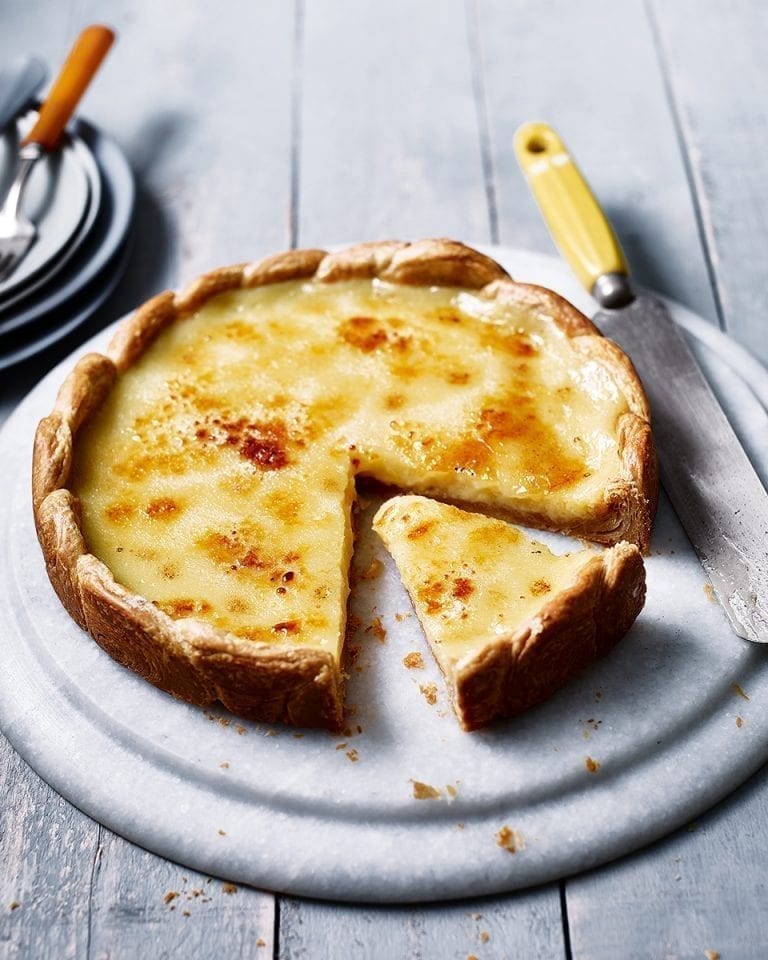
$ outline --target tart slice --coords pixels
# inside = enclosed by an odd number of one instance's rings
[[[391,553],[435,657],[446,678],[458,718],[466,731],[481,727],[497,716],[511,716],[545,700],[592,660],[610,650],[629,629],[645,603],[645,579],[643,563],[638,547],[623,542],[601,553],[589,550],[555,556],[545,544],[529,539],[515,526],[419,496],[398,496],[385,503],[374,518],[374,527]]]

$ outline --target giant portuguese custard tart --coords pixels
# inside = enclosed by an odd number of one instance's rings
[[[549,290],[514,282],[497,263],[460,243],[442,241],[368,243],[335,253],[302,249],[204,275],[183,292],[157,295],[120,325],[106,352],[83,357],[60,390],[53,412],[40,423],[35,441],[33,495],[37,528],[52,585],[69,613],[110,655],[171,694],[201,706],[217,700],[245,718],[338,728],[342,718],[342,660],[356,477],[364,475],[408,491],[479,508],[504,518],[610,545],[624,541],[646,549],[657,496],[656,468],[646,398],[628,358],[573,307]],[[598,608],[607,616],[618,605],[607,602]]]

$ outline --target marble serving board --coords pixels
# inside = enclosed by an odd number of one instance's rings
[[[68,618],[49,585],[34,532],[29,495],[31,445],[36,421],[51,409],[56,390],[75,358],[70,358],[41,382],[12,415],[0,436],[3,469],[0,529],[3,556],[4,662],[0,677],[0,724],[7,738],[38,773],[76,806],[121,835],[157,853],[202,871],[268,889],[330,899],[402,902],[451,898],[517,889],[589,868],[642,846],[692,819],[733,790],[768,758],[768,651],[734,636],[669,505],[662,496],[648,566],[648,602],[626,640],[540,708],[470,735],[459,729],[397,573],[369,526],[376,501],[362,511],[351,608],[355,657],[350,668],[347,729],[342,736],[244,722],[220,709],[204,710],[175,701],[116,664]],[[671,303],[762,478],[768,477],[768,376],[763,368],[705,321]],[[521,251],[485,247],[519,279],[551,285],[589,312],[593,306],[558,259]],[[543,536],[557,551],[568,548],[565,538]],[[104,346],[107,330],[79,352]],[[422,653],[423,667],[405,665],[411,653]]]

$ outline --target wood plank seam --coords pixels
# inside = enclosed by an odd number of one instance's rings
[[[465,8],[472,86],[475,103],[485,191],[488,213],[490,238],[493,244],[499,244],[499,223],[496,184],[496,174],[491,146],[491,140],[489,114],[483,67],[482,49],[479,26],[479,18],[476,0],[465,0]]]
[[[563,937],[564,956],[565,960],[573,960],[567,902],[566,885],[566,880],[562,880],[558,883]]]
[[[643,4],[648,21],[662,81],[672,120],[690,192],[699,238],[704,256],[705,265],[713,297],[718,323],[722,330],[727,330],[723,307],[723,298],[715,264],[715,241],[713,225],[708,213],[708,205],[704,186],[698,172],[691,159],[692,149],[691,137],[687,136],[681,109],[675,91],[669,67],[669,55],[664,47],[652,0],[643,0]]]
[[[290,141],[290,189],[289,212],[289,245],[293,250],[298,244],[300,189],[301,116],[303,85],[304,11],[304,0],[295,0],[294,10],[293,58],[292,71]]]
[[[88,897],[88,908],[86,942],[86,947],[85,952],[86,960],[90,960],[92,940],[94,909],[94,897],[97,875],[101,866],[103,847],[103,832],[104,828],[101,824],[97,824],[96,846],[92,861],[89,880]]]

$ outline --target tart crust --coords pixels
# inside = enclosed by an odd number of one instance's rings
[[[74,439],[108,394],[120,373],[133,365],[163,328],[198,309],[207,299],[225,291],[299,279],[327,282],[357,278],[376,278],[398,284],[458,286],[532,308],[543,307],[584,356],[609,366],[630,407],[617,424],[622,474],[605,492],[603,501],[590,518],[568,532],[605,544],[627,539],[647,549],[657,497],[658,481],[647,400],[630,360],[572,305],[547,289],[514,282],[494,260],[451,240],[427,240],[414,243],[386,242],[361,244],[332,254],[321,250],[293,250],[252,263],[222,268],[202,276],[179,293],[165,292],[148,301],[119,326],[104,355],[88,354],[80,360],[61,388],[52,413],[40,422],[35,439],[32,481],[35,522],[50,581],[69,614],[114,658],[165,691],[190,703],[206,706],[218,700],[234,713],[255,720],[340,729],[343,720],[341,667],[329,652],[280,644],[266,644],[240,638],[195,619],[172,619],[149,601],[119,586],[106,565],[88,552],[81,528],[79,502],[70,489]],[[461,704],[469,726],[476,726],[489,710],[479,706],[500,696],[487,688],[492,674],[513,669],[504,643],[487,648],[484,659],[467,667],[461,681]],[[546,640],[537,639],[536,650],[555,649],[561,641],[558,625],[566,611],[582,616],[576,598],[562,600],[559,614],[552,616]],[[528,680],[543,691],[553,685],[541,672],[542,653],[517,660],[515,670],[527,669]],[[605,575],[594,570],[594,584],[581,594],[599,597]],[[553,524],[542,514],[539,525],[552,530]]]

